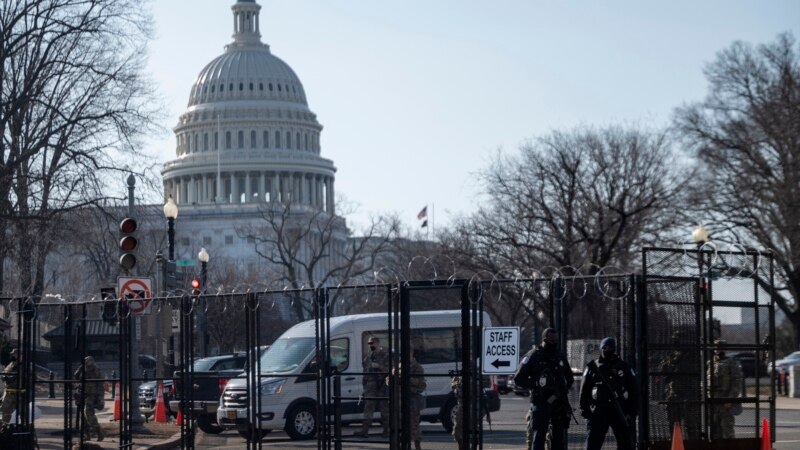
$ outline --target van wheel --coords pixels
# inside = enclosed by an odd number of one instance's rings
[[[237,433],[249,442],[251,442],[253,436],[252,432],[252,428],[249,424],[246,428],[237,428]],[[267,429],[262,429],[255,432],[255,436],[257,440],[255,442],[262,440],[266,435],[270,433],[271,430]]]
[[[455,408],[457,404],[456,398],[451,396],[445,404],[442,409],[440,413],[440,420],[443,427],[448,433],[452,433],[453,428],[456,417],[455,418],[456,413]]]
[[[292,408],[287,415],[285,430],[290,437],[295,440],[305,440],[312,439],[316,432],[316,424],[315,409],[312,405],[306,404],[301,404]]]
[[[214,422],[216,421],[211,421],[208,415],[202,414],[197,417],[197,426],[204,432],[208,434],[219,434],[225,430]]]

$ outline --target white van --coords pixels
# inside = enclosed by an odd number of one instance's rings
[[[295,325],[276,340],[260,360],[260,372],[274,375],[260,380],[260,400],[259,427],[261,436],[274,429],[284,429],[292,439],[311,439],[316,431],[316,403],[315,326],[313,320]],[[427,374],[443,375],[460,368],[461,350],[461,310],[411,312],[410,321],[415,356]],[[364,373],[361,362],[368,347],[367,343],[370,336],[379,337],[383,347],[388,350],[387,314],[363,314],[330,318],[330,334],[331,362],[339,371],[349,373]],[[218,424],[227,429],[236,428],[246,439],[251,436],[251,423],[248,419],[248,402],[253,398],[247,394],[245,377],[229,380],[221,397],[217,415]],[[448,431],[452,426],[452,409],[456,403],[450,389],[450,376],[427,376],[426,407],[421,413],[422,420],[442,423]],[[362,376],[345,374],[340,381],[342,397],[359,397],[362,393]],[[364,403],[354,400],[341,402],[342,418],[344,423],[361,421]],[[491,412],[499,409],[499,396],[493,395],[489,402]],[[483,312],[484,327],[491,327],[489,316]],[[376,410],[375,420],[380,416]]]

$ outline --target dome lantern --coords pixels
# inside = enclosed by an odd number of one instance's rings
[[[261,7],[253,0],[238,0],[231,8],[233,12],[234,26],[234,31],[233,36],[235,44],[260,44],[260,33],[259,14]]]

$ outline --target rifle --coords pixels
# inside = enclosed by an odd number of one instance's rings
[[[611,404],[615,412],[618,417],[623,423],[628,424],[628,421],[623,411],[619,402],[619,397],[616,390],[609,385],[607,379],[604,377],[594,359],[587,364],[590,371],[600,375],[600,377],[603,381],[603,385],[605,385],[610,394]]]
[[[559,397],[563,399],[563,403],[566,411],[571,418],[579,425],[579,423],[574,413],[574,410],[570,404],[567,389],[563,377],[558,377],[552,376],[553,379],[556,380]],[[548,398],[548,403],[553,404],[557,399],[555,395],[554,395]],[[545,369],[542,373],[548,373],[550,369]],[[569,423],[569,418],[567,420]]]

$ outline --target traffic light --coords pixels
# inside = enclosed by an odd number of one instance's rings
[[[191,295],[196,298],[200,295],[201,291],[200,289],[201,285],[200,281],[196,278],[192,280],[191,284],[192,290]]]
[[[135,219],[128,217],[120,221],[119,229],[120,235],[119,246],[120,252],[119,263],[126,272],[131,272],[136,264],[137,260],[136,255],[136,249],[138,245],[138,240],[136,237],[136,233],[138,226]]]
[[[108,288],[101,288],[101,295],[103,300],[102,311],[102,318],[104,322],[113,325],[117,323],[117,307],[118,301],[115,288],[112,287]]]

